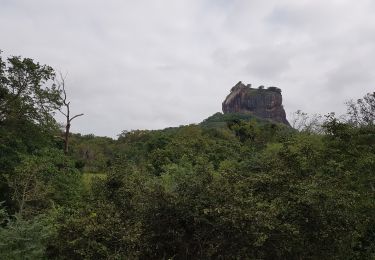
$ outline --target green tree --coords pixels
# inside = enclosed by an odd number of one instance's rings
[[[54,224],[55,220],[55,215],[53,212],[48,215],[40,215],[30,220],[26,220],[19,216],[18,215],[11,218],[6,217],[5,220],[0,227],[0,259],[12,259],[16,260],[21,259],[44,259],[46,255],[48,242],[54,238],[56,234],[56,228]],[[4,208],[0,208],[0,214],[6,215]]]
[[[54,111],[60,107],[60,92],[53,83],[54,75],[53,69],[49,66],[40,64],[28,58],[23,58],[16,56],[11,57],[4,60],[0,55],[0,164],[0,199],[5,200],[9,202],[9,191],[5,177],[13,172],[15,167],[20,161],[23,154],[29,154],[45,147],[54,145],[54,134],[58,131],[58,127],[53,117]]]
[[[16,206],[16,211],[22,218],[29,218],[44,212],[52,207],[57,205],[64,206],[73,205],[78,202],[83,190],[82,187],[81,173],[74,167],[74,161],[66,157],[61,151],[54,149],[48,149],[40,152],[38,154],[25,156],[12,174],[8,175],[7,179],[13,204]]]
[[[51,114],[61,105],[60,100],[60,92],[52,81],[55,75],[53,69],[46,65],[41,65],[28,58],[22,58],[17,56],[13,56],[4,61],[0,56],[0,91],[1,95],[0,106],[0,122],[3,126],[13,121],[23,119],[40,126],[46,127],[51,125],[54,121]],[[50,86],[45,86],[49,83]]]

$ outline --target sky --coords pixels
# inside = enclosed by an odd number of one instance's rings
[[[256,87],[260,85],[278,87],[282,89],[284,107],[289,118],[294,111],[301,110],[310,114],[345,113],[345,100],[362,98],[366,93],[375,91],[375,1],[371,0],[161,0],[101,0],[0,0],[0,47],[3,57],[14,55],[31,58],[67,75],[66,86],[73,113],[84,113],[85,115],[74,120],[71,131],[87,134],[115,137],[123,130],[154,129],[196,123],[221,110],[221,105],[231,88],[239,81]]]

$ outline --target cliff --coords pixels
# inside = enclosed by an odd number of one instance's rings
[[[282,104],[282,100],[281,89],[274,87],[270,87],[266,89],[262,86],[256,89],[251,87],[251,85],[244,85],[240,80],[231,90],[230,94],[226,98],[222,104],[222,109],[224,114],[229,113],[237,113],[252,114],[258,117],[271,120],[275,122],[282,123],[288,125],[290,125],[286,118],[286,114]]]

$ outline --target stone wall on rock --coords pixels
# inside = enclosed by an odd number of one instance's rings
[[[286,114],[282,104],[282,100],[281,89],[274,87],[270,87],[266,89],[262,86],[258,88],[252,88],[250,84],[245,86],[240,80],[231,90],[230,94],[226,98],[222,104],[223,113],[250,113],[260,118],[272,120],[272,121],[289,125],[289,123],[286,118]]]

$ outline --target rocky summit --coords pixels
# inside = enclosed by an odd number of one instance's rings
[[[252,114],[258,117],[276,122],[285,124],[290,125],[286,118],[286,114],[282,104],[282,100],[281,89],[276,87],[272,87],[264,88],[262,85],[258,88],[252,88],[251,84],[245,85],[240,80],[231,90],[230,94],[226,98],[222,104],[222,109],[224,114],[229,113],[241,113]]]

